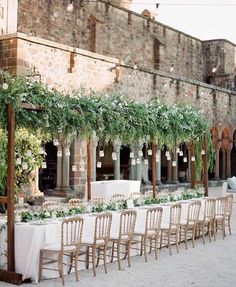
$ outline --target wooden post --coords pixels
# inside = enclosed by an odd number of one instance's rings
[[[87,198],[89,202],[91,199],[91,141],[89,137],[87,144]]]
[[[8,162],[7,171],[7,223],[7,245],[8,271],[15,272],[15,253],[14,230],[14,193],[15,171],[15,164],[14,160],[15,146],[15,116],[14,111],[12,105],[8,105],[7,110],[8,137],[8,151],[7,158]]]
[[[157,147],[156,145],[152,143],[152,177],[153,193],[153,198],[156,198],[156,153]]]
[[[190,177],[191,183],[191,189],[194,189],[195,187],[195,177],[194,172],[195,174],[194,166],[195,168],[194,161],[192,161],[192,157],[194,156],[194,144],[195,143],[191,142],[190,149],[190,157],[189,161],[190,159],[191,173],[191,179]]]
[[[7,261],[8,265],[7,267],[7,271],[0,269],[0,281],[6,282],[18,285],[22,284],[22,275],[14,272],[15,270],[15,244],[14,221],[14,200],[15,168],[15,161],[14,163],[15,157],[15,115],[13,107],[10,103],[7,107],[7,126],[8,136],[7,159],[7,195],[0,198],[0,202],[7,203]]]
[[[207,159],[207,139],[206,135],[204,135],[203,144],[203,150],[205,150],[205,154],[202,155],[203,165],[203,181],[205,192],[204,196],[208,196],[208,176]]]

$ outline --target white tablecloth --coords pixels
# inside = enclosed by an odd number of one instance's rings
[[[124,194],[125,198],[129,198],[130,194],[134,192],[140,192],[140,187],[141,183],[140,181],[130,180],[109,180],[107,181],[101,181],[91,182],[91,188],[92,198],[99,197],[100,197],[104,198],[104,201],[107,202],[111,200],[112,195],[117,194],[115,193],[120,193]]]
[[[38,283],[39,257],[40,249],[49,244],[57,244],[60,240],[60,231],[61,223],[58,219],[57,223],[54,219],[54,223],[49,223],[46,225],[35,225],[27,223],[16,225],[15,232],[15,254],[16,272],[23,274],[23,279],[29,278]],[[95,214],[86,214],[81,216],[84,220],[83,236],[82,240],[93,239],[94,235],[95,221]],[[146,213],[148,209],[155,206],[135,208],[134,209],[137,213],[136,227],[134,228],[139,232],[145,229],[145,225]],[[112,212],[112,217],[111,236],[117,235],[120,218],[120,212]],[[170,208],[172,204],[155,205],[163,207],[162,225],[165,225],[169,223]],[[182,205],[181,216],[181,220],[185,220],[187,216],[187,212],[190,201],[185,201]],[[43,271],[44,277],[57,277],[58,273],[47,272]],[[203,214],[204,206],[204,200],[202,200],[201,211],[201,215]],[[81,264],[79,269],[84,269],[86,265]]]

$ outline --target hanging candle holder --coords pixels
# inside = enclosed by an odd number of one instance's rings
[[[46,169],[47,167],[47,166],[46,162],[42,162],[42,167],[41,165],[42,169]]]
[[[102,166],[102,164],[99,160],[97,163],[97,168],[101,168]]]
[[[136,165],[136,160],[134,159],[131,160],[131,165]]]
[[[201,152],[202,155],[205,155],[206,153],[207,152],[203,149]]]
[[[104,150],[100,150],[99,153],[99,157],[102,157],[100,158],[104,157]]]
[[[180,148],[178,146],[176,149],[176,153],[180,153]]]
[[[170,157],[170,152],[168,151],[166,151],[165,154],[166,157]]]
[[[17,158],[16,161],[16,165],[21,165],[21,161],[22,163],[21,158]]]
[[[72,167],[72,172],[76,172],[77,170],[77,168],[75,164],[73,164]]]
[[[195,160],[195,156],[192,156],[191,159],[192,162],[196,161]]]
[[[117,156],[116,152],[112,152],[112,157],[113,161],[116,161],[117,160]]]
[[[152,150],[150,149],[148,149],[148,155],[151,156],[152,156]]]
[[[134,153],[132,152],[130,152],[130,158],[134,158]]]
[[[176,161],[172,161],[172,167],[176,167],[177,164]]]
[[[160,155],[158,154],[156,154],[156,162],[160,162]]]
[[[141,164],[141,159],[139,157],[136,161],[137,164]]]
[[[182,157],[183,155],[183,151],[180,150],[179,152],[179,156]]]
[[[45,148],[41,147],[39,149],[39,154],[41,155],[45,153],[44,149]]]
[[[186,164],[187,160],[187,157],[184,157],[183,159],[183,163],[184,161]]]
[[[53,142],[54,146],[58,146],[59,144],[59,143],[58,139],[53,139]]]
[[[144,159],[144,164],[147,165],[148,165],[148,159]]]

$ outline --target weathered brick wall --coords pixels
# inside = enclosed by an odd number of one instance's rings
[[[210,83],[226,87],[227,86],[226,81],[229,80],[232,82],[234,71],[235,73],[235,54],[236,48],[234,44],[228,41],[224,40],[213,40],[209,41],[203,41],[203,47],[204,61],[206,66],[205,75],[205,79],[207,76]],[[213,74],[212,70],[215,66],[218,70]]]
[[[118,8],[100,1],[87,3],[84,1],[82,7],[76,0],[73,12],[69,13],[66,10],[66,2],[59,0],[50,1],[48,0],[19,0],[18,11],[18,31],[51,40],[68,45],[96,52],[105,55],[115,57],[133,65],[136,62],[138,66],[143,67],[155,68],[168,72],[173,64],[175,69],[171,73],[202,81],[204,73],[204,66],[202,48],[202,42],[199,40],[154,21],[151,21],[133,12]]]
[[[7,70],[14,75],[16,74],[17,55],[17,39],[15,38],[9,38],[2,41],[0,41],[0,68],[3,69]]]
[[[37,38],[19,34],[17,56],[17,73],[28,73],[35,67],[38,72],[42,75],[42,80],[52,86],[65,91],[74,88],[79,88],[82,86],[88,89],[92,89],[102,94],[110,94],[114,93],[122,94],[130,98],[145,102],[153,96],[158,96],[166,102],[172,104],[182,102],[201,108],[204,112],[209,123],[213,125],[217,122],[227,122],[232,125],[236,123],[236,96],[229,91],[195,81],[191,81],[186,78],[174,77],[170,72],[169,74],[152,70],[148,70],[136,69],[121,62],[119,79],[116,83],[116,73],[114,69],[118,60],[78,49]],[[71,73],[69,72],[71,51],[75,53],[74,62],[74,66]]]

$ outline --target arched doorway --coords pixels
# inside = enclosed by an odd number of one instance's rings
[[[231,176],[236,176],[236,131],[235,129],[233,136],[233,147],[231,153]]]
[[[40,190],[45,192],[46,194],[48,189],[54,189],[56,186],[56,177],[57,169],[56,171],[57,161],[57,147],[52,144],[54,143],[50,142],[45,144],[46,160],[45,158],[46,164],[46,168],[40,170],[39,181],[39,186]],[[47,193],[50,194],[50,192]]]

